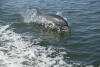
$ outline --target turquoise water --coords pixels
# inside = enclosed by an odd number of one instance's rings
[[[63,0],[1,0],[0,3],[0,67],[99,67],[100,65],[100,22],[99,24],[100,20],[100,1],[98,0],[69,0],[71,1]],[[71,29],[71,33],[59,33],[55,31],[51,30],[47,30],[43,27],[39,25],[31,23],[30,22],[30,17],[32,17],[35,12],[34,8],[32,7],[36,6],[40,7],[43,13],[49,13],[58,14],[63,17],[66,18]]]

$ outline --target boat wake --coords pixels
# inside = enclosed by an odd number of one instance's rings
[[[3,25],[5,26],[0,26],[0,43],[1,41],[0,50],[0,67],[14,67],[12,66],[17,67],[53,67],[51,66],[58,67],[64,67],[69,66],[72,64],[68,64],[64,61],[64,57],[63,55],[67,54],[66,52],[62,51],[59,50],[64,50],[64,48],[56,48],[51,46],[47,47],[41,46],[39,44],[41,41],[43,41],[39,38],[32,40],[36,42],[31,43],[30,41],[30,37],[27,37],[26,35],[26,38],[29,40],[25,41],[23,37],[25,37],[25,36],[24,36],[20,34],[15,33],[13,30],[14,29],[9,29],[10,25]],[[29,45],[33,45],[34,46],[30,47],[29,47]],[[39,45],[35,45],[33,44],[37,44]]]

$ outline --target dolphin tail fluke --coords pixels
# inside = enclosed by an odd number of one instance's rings
[[[39,10],[41,9],[37,7],[33,7],[36,9],[37,13],[37,14],[41,14],[43,13]]]

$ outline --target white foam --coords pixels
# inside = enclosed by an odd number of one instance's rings
[[[4,30],[5,32],[5,28],[6,29],[10,26],[8,25],[7,25],[3,27],[1,25],[0,28],[0,32],[1,34]]]
[[[19,34],[14,33],[13,30],[8,30],[7,28],[11,25],[7,25],[5,26],[0,26],[0,31],[2,31],[0,34],[1,35],[2,35],[0,38],[0,39],[2,42],[7,40],[8,41],[4,43],[7,44],[2,47],[0,47],[0,60],[4,61],[1,63],[0,64],[0,65],[4,65],[3,64],[7,66],[8,67],[14,67],[12,66],[17,67],[22,67],[24,66],[31,67],[35,66],[33,67],[47,67],[47,66],[49,67],[53,65],[55,66],[56,65],[60,66],[58,67],[63,67],[60,65],[66,65],[66,64],[63,60],[63,56],[61,55],[54,57],[56,58],[47,57],[48,55],[56,51],[51,48],[53,47],[50,47],[46,50],[45,51],[46,47],[41,46],[37,45],[38,46],[34,45],[32,48],[28,48],[28,45],[33,44],[31,43],[23,40],[21,35]],[[36,40],[34,41],[38,43],[40,40],[40,38],[38,42],[38,39],[34,39]],[[7,51],[6,53],[3,51]],[[55,63],[58,62],[58,64]]]
[[[60,11],[55,14],[58,15],[62,16],[62,12]]]
[[[63,54],[66,54],[66,52],[59,52],[58,54],[57,51],[55,50],[65,49],[63,48],[56,48],[51,46],[49,47],[45,47],[38,45],[34,45],[31,47],[27,47],[30,45],[35,44],[39,44],[42,40],[39,38],[33,40],[33,43],[31,43],[31,40],[29,36],[28,38],[26,34],[26,36],[24,35],[27,39],[29,39],[28,41],[24,41],[23,36],[22,34],[18,34],[14,32],[12,31],[14,30],[8,29],[10,26],[11,25],[6,25],[4,26],[0,26],[0,31],[3,31],[1,32],[0,33],[0,41],[3,42],[4,45],[0,46],[0,63],[1,61],[3,62],[1,63],[0,64],[0,66],[5,67],[53,67],[51,66],[56,67],[65,67],[67,66],[72,67],[73,65],[74,64],[69,64],[64,61],[63,58],[64,60]],[[52,55],[52,54],[56,54],[57,53],[53,58]]]

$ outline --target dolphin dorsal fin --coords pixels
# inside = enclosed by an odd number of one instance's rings
[[[37,12],[37,14],[42,14],[42,11],[41,13],[40,8],[36,7],[35,8]]]

